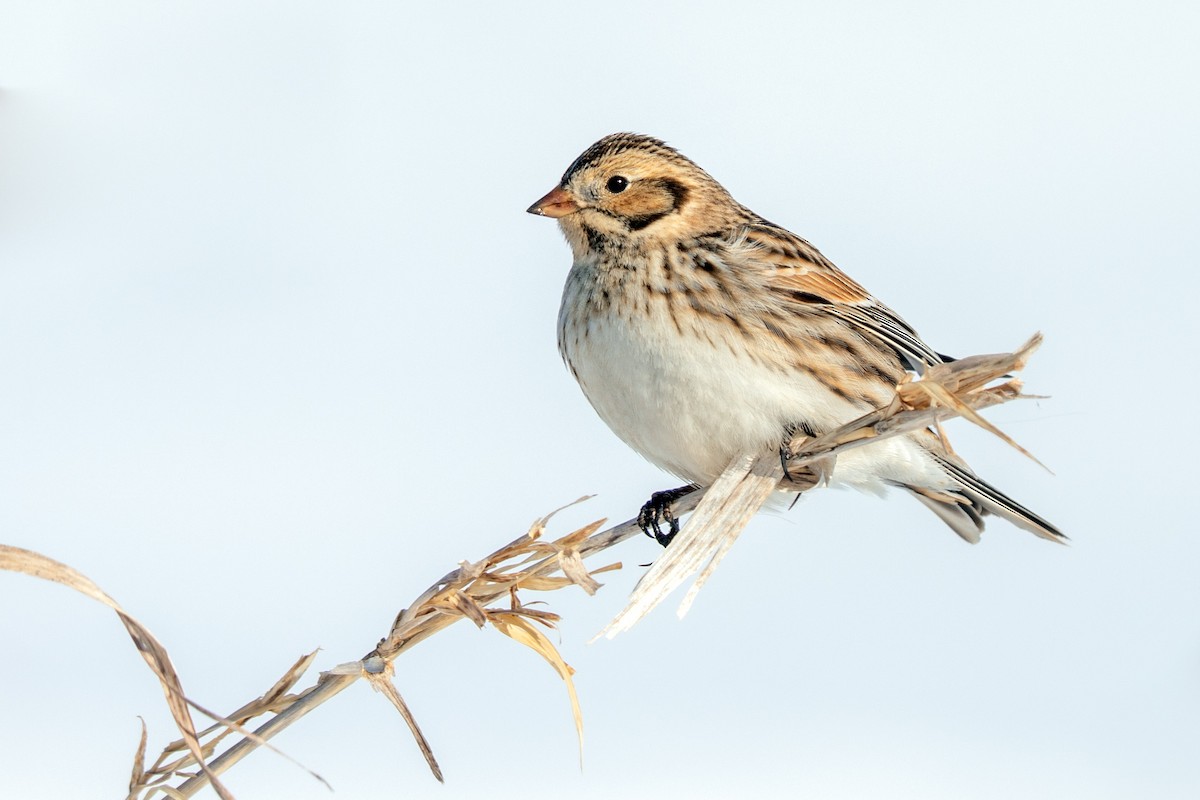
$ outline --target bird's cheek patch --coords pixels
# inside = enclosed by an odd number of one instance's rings
[[[637,182],[621,196],[619,211],[627,220],[631,230],[641,230],[661,218],[678,210],[686,200],[688,190],[682,184],[670,179],[651,179]]]

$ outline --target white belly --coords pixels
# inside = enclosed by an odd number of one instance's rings
[[[606,423],[626,443],[656,465],[688,481],[708,486],[736,454],[780,446],[788,426],[806,423],[818,431],[829,430],[867,412],[825,388],[812,375],[793,369],[782,370],[751,359],[738,336],[706,338],[681,333],[669,320],[640,320],[636,326],[615,314],[589,320],[586,336],[564,335],[563,350],[591,404]],[[897,437],[840,455],[830,482],[878,492],[891,482],[950,487],[950,482],[913,439]]]

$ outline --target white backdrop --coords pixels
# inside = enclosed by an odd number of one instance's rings
[[[1030,391],[1050,395],[990,415],[1055,471],[1053,476],[961,422],[950,430],[978,472],[1065,529],[1074,545],[1059,548],[995,521],[978,547],[966,546],[916,502],[826,491],[752,525],[683,623],[666,606],[628,635],[587,646],[658,549],[642,538],[615,551],[625,566],[594,599],[571,590],[546,597],[563,617],[561,648],[578,673],[587,737],[582,773],[564,689],[538,657],[492,631],[457,625],[399,661],[396,681],[424,726],[449,779],[438,788],[386,701],[357,685],[280,738],[277,744],[331,781],[338,797],[512,798],[551,793],[582,797],[1193,798],[1200,792],[1200,592],[1193,481],[1200,118],[1195,91],[1200,14],[1193,3],[870,4],[533,4],[66,3],[0,3],[0,541],[35,549],[80,568],[148,624],[170,650],[190,695],[225,712],[265,690],[300,653],[320,646],[319,669],[363,655],[410,599],[463,558],[477,558],[523,531],[534,518],[586,492],[599,497],[561,516],[556,533],[599,517],[628,519],[652,491],[676,484],[621,445],[594,415],[556,355],[553,324],[569,254],[553,223],[524,214],[586,145],[610,131],[633,130],[666,137],[759,213],[802,234],[948,353],[1008,351],[1040,328],[1048,340],[1026,374]],[[120,797],[144,715],[154,753],[174,735],[158,687],[111,613],[59,587],[3,573],[0,595],[0,795],[13,798]],[[227,776],[239,798],[330,796],[301,770],[262,752]]]

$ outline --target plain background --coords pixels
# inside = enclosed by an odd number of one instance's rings
[[[960,421],[950,431],[978,472],[1067,530],[1074,544],[1058,548],[998,521],[970,548],[912,500],[817,491],[789,512],[756,519],[682,623],[669,604],[617,640],[584,644],[616,611],[657,546],[639,537],[611,554],[626,565],[594,599],[572,589],[542,597],[563,616],[560,647],[577,672],[587,735],[582,772],[565,692],[545,663],[496,632],[458,624],[398,661],[396,678],[448,774],[445,788],[432,781],[398,716],[364,685],[353,687],[276,741],[348,797],[467,797],[1176,798],[1200,797],[1200,552],[1194,515],[1200,107],[1196,3],[637,3],[569,4],[17,2],[0,2],[0,540],[64,560],[98,582],[165,642],[191,696],[224,712],[263,692],[299,654],[320,646],[319,670],[369,651],[399,609],[446,571],[517,536],[538,516],[587,492],[599,496],[555,520],[556,534],[603,516],[622,521],[672,480],[626,449],[596,418],[558,359],[553,328],[569,254],[553,223],[523,213],[590,142],[617,129],[654,133],[682,149],[753,209],[808,238],[947,353],[1008,351],[1040,328],[1047,342],[1026,373],[1029,391],[1053,397],[999,408],[990,417],[1053,468],[1054,476]],[[158,687],[111,612],[61,587],[0,574],[0,795],[11,798],[120,797],[144,716],[154,754],[174,735]],[[330,796],[302,771],[263,751],[226,776],[239,798]]]

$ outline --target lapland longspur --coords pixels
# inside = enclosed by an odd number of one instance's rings
[[[737,203],[724,187],[692,161],[656,138],[621,132],[598,140],[571,164],[556,187],[527,210],[557,220],[574,254],[558,317],[558,342],[563,358],[598,414],[623,441],[656,465],[689,482],[687,486],[654,495],[638,516],[644,530],[665,545],[679,528],[669,504],[688,491],[711,484],[736,455],[779,446],[797,432],[820,435],[890,402],[904,375],[948,359],[923,342],[910,325],[837,268],[808,242]],[[922,430],[843,453],[836,460],[829,482],[880,493],[887,487],[905,488],[968,542],[977,542],[989,512],[1051,541],[1066,539],[1057,528],[977,477],[931,433]],[[780,489],[804,490],[818,482],[813,474],[789,475]]]

